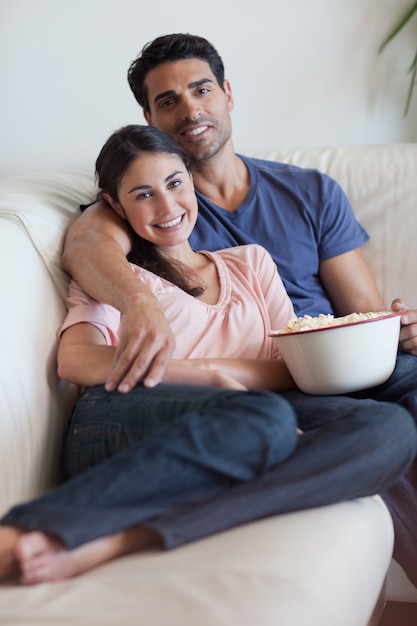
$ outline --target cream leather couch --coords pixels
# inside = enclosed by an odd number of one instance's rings
[[[25,588],[10,582],[0,585],[0,621],[1,625],[84,626],[276,626],[363,626],[376,623],[382,605],[378,603],[388,568],[388,599],[417,600],[417,592],[391,560],[393,537],[391,518],[378,496],[260,521],[166,552],[152,551],[120,559],[73,580]],[[94,178],[89,168],[62,172],[44,172],[0,180],[1,359],[0,370],[0,514],[13,504],[40,494],[59,480],[58,461],[63,428],[75,399],[75,388],[58,380],[55,370],[56,332],[65,314],[64,301],[68,280],[59,263],[65,229],[78,214],[78,204],[93,198]],[[280,150],[256,155],[320,168],[336,178],[346,190],[361,222],[374,237],[365,251],[387,302],[401,294],[411,306],[417,306],[415,287],[417,216],[414,205],[417,195],[417,144]]]

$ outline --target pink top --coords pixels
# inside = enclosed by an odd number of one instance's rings
[[[294,316],[292,304],[286,292],[273,260],[263,247],[253,244],[226,249],[215,252],[203,252],[215,263],[220,281],[220,294],[218,302],[213,306],[187,294],[176,286],[150,272],[132,264],[132,269],[159,300],[176,339],[176,346],[173,359],[192,358],[281,358],[275,341],[267,336],[269,330],[283,328],[287,321]],[[118,345],[118,330],[121,320],[121,313],[112,306],[95,301],[82,291],[76,283],[72,280],[67,300],[68,314],[61,328],[60,333],[72,325],[83,322],[91,323],[102,332],[108,345]]]

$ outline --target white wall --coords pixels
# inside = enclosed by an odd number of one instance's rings
[[[225,63],[227,77],[231,80],[236,102],[233,120],[236,149],[242,151],[286,146],[376,143],[417,140],[417,94],[408,118],[402,116],[408,84],[407,68],[413,57],[417,38],[417,16],[400,37],[378,56],[377,49],[390,28],[411,4],[411,0],[255,0],[250,8],[241,0],[211,0],[207,2],[157,0],[0,0],[0,176],[49,167],[57,168],[78,163],[93,163],[102,144],[113,130],[123,124],[143,121],[142,114],[129,90],[126,78],[127,67],[145,43],[157,36],[171,32],[189,32],[207,37],[218,49]]]

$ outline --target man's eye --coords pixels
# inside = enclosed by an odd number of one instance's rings
[[[204,87],[203,87],[199,89],[199,93],[202,94],[210,93],[209,92],[210,90],[208,88]]]
[[[166,108],[170,106],[174,103],[174,101],[173,99],[169,99],[161,102],[160,107],[162,108]]]

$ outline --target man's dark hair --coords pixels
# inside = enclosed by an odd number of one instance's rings
[[[172,34],[159,37],[145,45],[137,59],[132,62],[128,71],[128,81],[136,100],[146,112],[150,114],[150,110],[147,91],[144,84],[148,72],[164,62],[174,62],[180,60],[197,58],[207,62],[220,87],[224,90],[224,66],[222,60],[217,51],[210,42],[201,37],[188,34]]]

